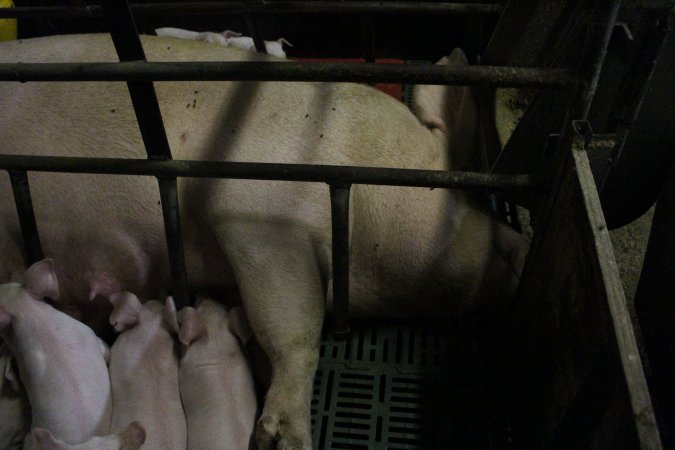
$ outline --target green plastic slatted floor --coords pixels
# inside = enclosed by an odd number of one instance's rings
[[[319,449],[509,449],[507,429],[496,415],[491,394],[476,363],[475,354],[464,341],[450,335],[448,329],[404,326],[371,326],[352,323],[352,335],[348,341],[335,341],[330,333],[322,340],[320,362],[314,385],[314,396],[311,409],[314,445]]]

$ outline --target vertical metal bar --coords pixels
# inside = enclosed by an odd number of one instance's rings
[[[347,316],[349,308],[349,200],[351,184],[330,184],[332,231],[332,259],[333,281],[333,311],[334,317],[333,332],[337,338],[346,338],[350,331]]]
[[[29,185],[27,174],[25,171],[9,171],[9,174],[15,201],[24,243],[26,261],[26,267],[44,258],[36,222]]]
[[[137,81],[127,83],[143,140],[150,159],[171,159],[170,149],[164,128],[158,103],[155,92],[153,82]],[[112,0],[103,1],[104,13],[109,24],[111,35],[120,61],[146,61],[145,54],[129,8],[128,1]]]
[[[598,3],[599,14],[594,15],[589,27],[586,43],[591,45],[583,62],[581,68],[581,76],[586,84],[581,97],[580,114],[572,119],[579,120],[586,120],[588,115],[601,73],[602,68],[611,36],[621,3],[621,0],[604,0]]]
[[[182,235],[181,229],[176,177],[158,178],[172,280],[174,299],[178,308],[190,305]],[[172,160],[170,148],[164,127],[156,94],[152,82],[138,81],[127,83],[141,134],[149,159]],[[146,61],[145,55],[127,0],[103,0],[104,13],[109,24],[111,35],[120,61]]]
[[[360,16],[361,29],[362,33],[362,39],[364,51],[364,55],[366,62],[372,63],[375,62],[375,42],[373,20],[371,15],[364,14]]]
[[[170,265],[174,299],[181,299],[181,306],[177,305],[177,307],[186,306],[189,304],[189,298],[188,283],[186,271],[183,239],[180,227],[180,215],[177,191],[177,179],[174,177],[158,177],[163,214],[166,231],[166,236]]]
[[[264,40],[261,35],[257,25],[257,21],[255,17],[247,14],[245,16],[245,20],[250,34],[252,38],[257,52],[266,54],[267,53],[265,45]]]

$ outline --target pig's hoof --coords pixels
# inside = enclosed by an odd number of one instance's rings
[[[312,450],[311,439],[309,436],[309,430],[301,430],[290,421],[282,417],[267,415],[263,415],[258,422],[256,429],[256,440],[259,450]]]

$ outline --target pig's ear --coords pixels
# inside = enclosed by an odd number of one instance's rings
[[[9,381],[11,387],[16,393],[20,394],[24,394],[24,389],[22,384],[19,378],[16,368],[16,359],[12,357],[8,359],[4,374],[5,378]]]
[[[437,85],[416,85],[413,92],[412,107],[414,113],[423,124],[432,130],[437,129],[446,135],[456,122],[458,112],[463,102],[468,88],[464,87]],[[455,48],[449,57],[443,57],[435,64],[447,66],[462,66],[468,64],[467,58],[461,49]]]
[[[197,309],[190,307],[184,307],[178,314],[178,321],[180,325],[178,336],[180,341],[183,345],[188,346],[197,340],[207,335],[206,325],[200,313]]]
[[[247,319],[244,307],[238,306],[230,309],[228,313],[228,327],[240,340],[244,346],[251,338],[253,333],[249,323]]]
[[[45,259],[31,265],[24,274],[23,279],[23,288],[31,294],[35,298],[40,300],[46,297],[53,299],[58,299],[59,295],[59,290],[58,279],[56,275],[54,261],[51,259]]]
[[[139,315],[142,305],[137,296],[129,292],[121,292],[110,295],[109,299],[114,308],[110,316],[109,321],[116,331],[120,332],[133,327],[138,323]]]
[[[126,450],[138,450],[146,440],[146,432],[141,423],[134,421],[129,424],[123,431],[119,433],[121,442],[120,448]]]
[[[33,443],[32,449],[39,450],[66,450],[69,448],[66,444],[61,441],[57,440],[48,430],[41,428],[34,428],[31,432]]]
[[[178,335],[179,331],[179,324],[178,324],[176,307],[173,299],[170,295],[165,299],[165,303],[162,314],[162,321],[166,329],[173,335]]]

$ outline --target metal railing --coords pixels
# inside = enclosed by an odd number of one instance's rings
[[[146,175],[158,177],[175,299],[178,307],[189,304],[189,297],[176,186],[176,177],[205,177],[284,180],[328,183],[331,189],[333,247],[334,331],[345,334],[349,328],[346,319],[349,294],[348,210],[350,185],[355,184],[373,184],[424,187],[546,192],[546,185],[530,175],[509,175],[402,169],[315,165],[182,161],[172,160],[152,81],[219,80],[385,82],[533,87],[557,89],[577,88],[577,79],[570,70],[554,69],[471,66],[459,67],[332,63],[244,62],[147,63],[131,13],[202,13],[208,11],[249,14],[248,23],[254,26],[256,14],[335,12],[348,13],[390,13],[499,14],[501,6],[493,4],[374,2],[220,2],[145,4],[130,5],[116,0],[104,0],[101,6],[19,8],[0,10],[0,17],[28,17],[33,15],[71,17],[106,17],[120,63],[90,63],[0,64],[0,80],[21,82],[40,81],[127,81],[148,159],[74,158],[7,155],[0,156],[0,169],[9,170],[28,256],[32,260],[40,259],[42,255],[26,172],[37,171]]]

